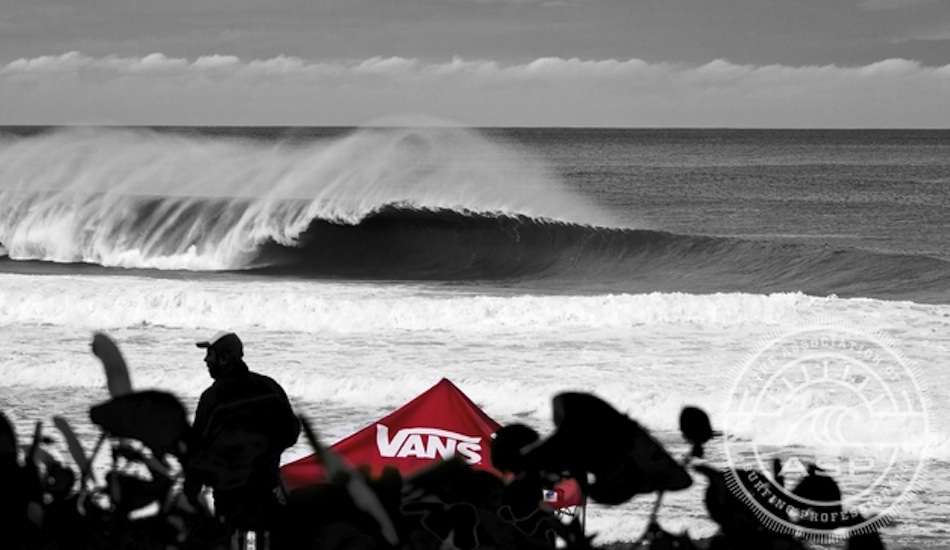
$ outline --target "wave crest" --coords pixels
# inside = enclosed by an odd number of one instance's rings
[[[0,144],[0,241],[11,258],[90,263],[123,267],[213,270],[246,268],[263,244],[291,245],[315,220],[354,224],[389,204],[407,204],[419,208],[497,212],[574,222],[609,224],[610,217],[583,198],[565,188],[538,160],[514,145],[499,146],[471,131],[445,127],[417,129],[365,129],[332,139],[277,142],[214,138],[141,130],[67,130],[32,136]]]

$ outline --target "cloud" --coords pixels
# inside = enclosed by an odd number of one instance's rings
[[[858,69],[858,74],[863,77],[884,76],[901,77],[905,76],[912,77],[921,70],[921,66],[919,62],[902,59],[890,59],[862,67]]]
[[[296,57],[280,56],[279,57],[263,61],[259,60],[251,61],[248,65],[248,70],[255,72],[259,71],[268,74],[276,75],[285,74],[292,74],[302,72],[306,64],[304,60]]]
[[[163,70],[180,68],[187,65],[187,61],[183,59],[170,59],[162,54],[155,53],[144,57],[140,60],[129,63],[129,71],[140,71]]]
[[[643,80],[671,79],[701,83],[731,82],[737,85],[747,79],[769,74],[797,81],[812,74],[842,79],[886,73],[904,75],[913,73],[925,76],[938,68],[924,66],[915,60],[889,59],[858,67],[762,65],[736,64],[720,58],[699,66],[669,63],[651,63],[640,59],[618,60],[585,60],[574,58],[547,57],[520,64],[503,64],[493,60],[466,60],[457,56],[446,62],[424,62],[417,58],[375,57],[364,60],[313,62],[296,57],[280,56],[271,59],[246,61],[234,56],[211,55],[199,57],[192,61],[182,58],[170,58],[157,52],[146,56],[125,58],[114,56],[92,58],[75,51],[60,55],[16,60],[0,68],[0,75],[44,75],[95,72],[120,76],[145,76],[149,73],[165,73],[175,69],[181,76],[224,71],[234,80],[281,76],[288,79],[350,76],[354,78],[367,75],[387,75],[393,78],[412,76],[468,75],[474,78],[512,78],[557,81],[584,79],[624,81],[631,85]]]
[[[76,51],[61,55],[19,59],[0,68],[0,124],[66,124],[89,123],[154,124],[357,124],[381,117],[408,112],[425,113],[474,125],[528,126],[539,125],[597,126],[850,126],[950,127],[945,97],[950,96],[950,66],[930,67],[913,60],[889,59],[862,66],[804,66],[736,64],[722,58],[699,65],[608,59],[601,60],[549,57],[513,64],[456,57],[441,63],[401,57],[314,61],[287,56],[247,61],[229,55],[208,55],[192,60],[155,53],[142,57],[88,57]]]
[[[28,59],[19,59],[8,64],[0,69],[0,75],[8,74],[73,74],[85,71],[107,71],[114,74],[131,73],[156,72],[174,69],[180,69],[189,65],[188,61],[184,59],[171,59],[161,54],[156,53],[140,58],[123,58],[112,56],[97,59],[74,51],[58,56],[44,56]]]
[[[213,69],[235,67],[241,64],[241,60],[237,57],[233,56],[210,55],[200,57],[193,63],[193,67],[200,69]]]
[[[77,70],[80,67],[95,62],[92,58],[84,56],[78,52],[74,51],[58,56],[44,56],[28,59],[21,58],[10,63],[2,69],[0,69],[0,73],[7,72],[11,73],[16,72],[24,73],[31,72],[65,72]]]
[[[363,61],[350,68],[356,74],[383,74],[396,75],[409,73],[415,71],[418,64],[417,60],[398,57],[383,58],[381,57],[373,57],[373,58]]]
[[[941,27],[937,26],[929,28],[921,29],[910,32],[903,36],[897,38],[893,41],[897,43],[913,41],[932,42],[950,41],[950,25]]]

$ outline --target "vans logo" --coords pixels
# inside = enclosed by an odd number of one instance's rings
[[[379,453],[383,457],[413,457],[433,459],[438,458],[446,459],[456,454],[460,456],[470,464],[475,464],[481,462],[481,438],[433,428],[404,428],[397,431],[390,440],[388,427],[377,423],[377,435],[376,440]]]

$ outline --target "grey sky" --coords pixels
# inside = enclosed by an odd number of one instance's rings
[[[582,125],[739,125],[950,126],[950,110],[940,96],[950,97],[950,0],[271,0],[267,2],[243,0],[0,0],[0,123],[164,123],[227,124],[264,123],[359,124],[380,116],[421,112],[473,125]],[[291,59],[299,70],[252,74],[254,65],[276,65]],[[198,59],[230,59],[210,74]],[[177,60],[145,71],[141,59]],[[308,103],[307,89],[329,103],[319,107]],[[378,65],[371,77],[357,69],[367,63]],[[388,73],[379,71],[379,60],[390,60]],[[545,74],[537,72],[538,60],[547,61]],[[452,71],[467,62],[469,71]]]

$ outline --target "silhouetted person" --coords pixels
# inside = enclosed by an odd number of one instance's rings
[[[196,411],[190,452],[186,467],[185,495],[193,501],[204,485],[213,488],[216,515],[238,530],[239,536],[248,531],[257,531],[257,548],[266,548],[267,533],[271,528],[283,501],[279,472],[281,453],[296,442],[300,429],[300,424],[282,387],[270,377],[250,371],[243,360],[243,345],[238,336],[230,332],[220,332],[207,341],[197,343],[198,347],[207,349],[205,361],[214,383],[202,394]]]

